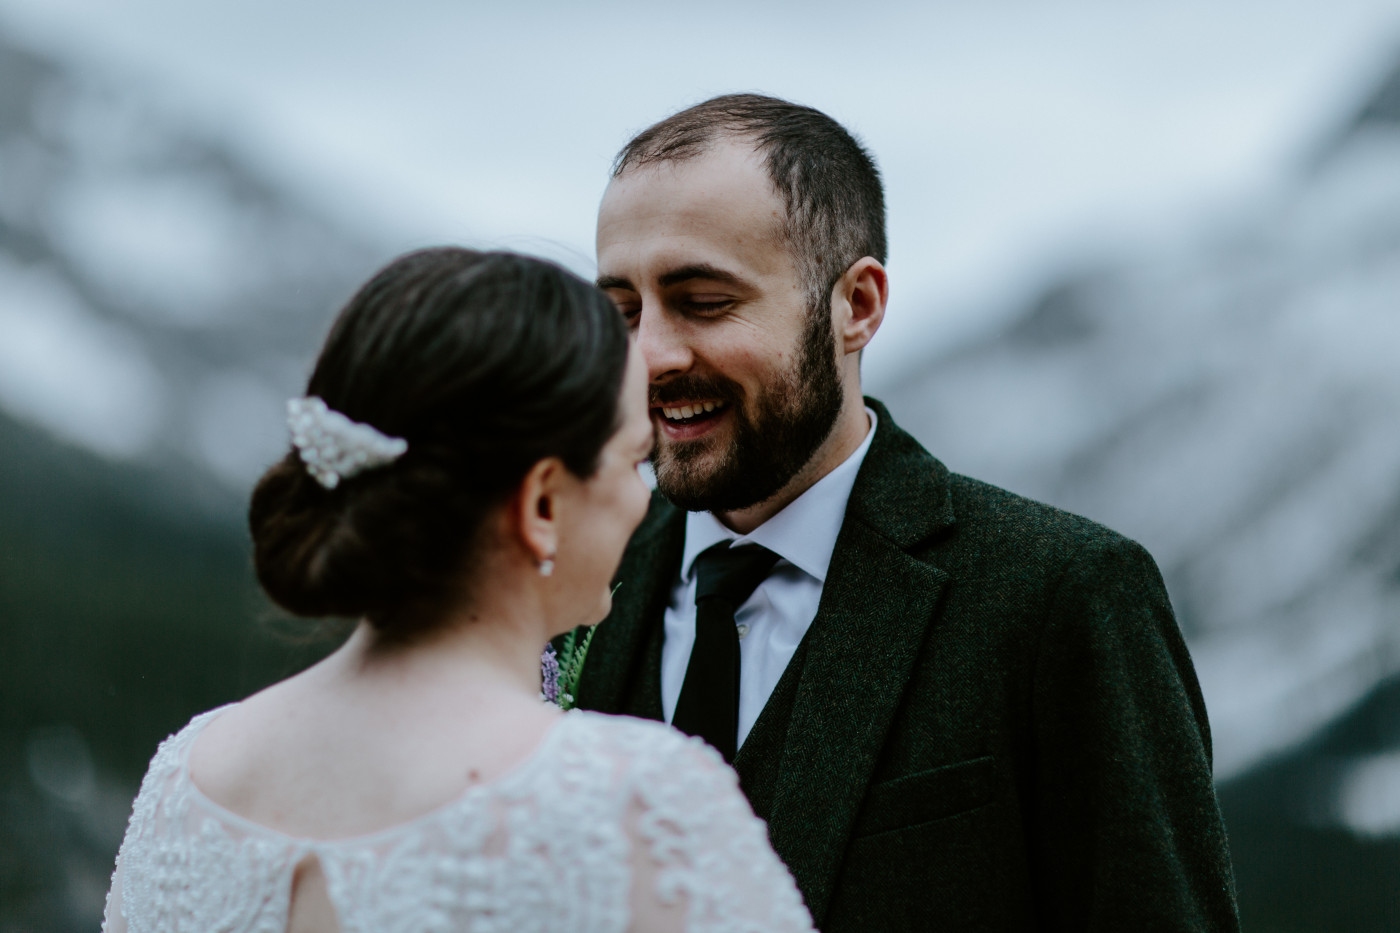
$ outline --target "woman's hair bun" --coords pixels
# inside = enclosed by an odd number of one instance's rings
[[[366,617],[385,633],[401,633],[433,624],[464,591],[471,552],[488,511],[507,498],[535,462],[556,455],[580,478],[593,474],[599,453],[618,425],[618,400],[627,354],[626,328],[611,302],[591,284],[548,262],[514,254],[439,248],[411,253],[392,262],[361,288],[337,317],[305,393],[319,397],[334,411],[407,442],[407,451],[390,465],[364,471],[327,490],[308,473],[295,448],[267,471],[253,491],[249,513],[257,578],[270,597],[287,611],[300,616]]]

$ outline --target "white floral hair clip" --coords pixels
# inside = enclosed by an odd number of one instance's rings
[[[320,397],[291,398],[287,403],[288,421],[293,443],[310,475],[326,489],[334,489],[340,482],[364,471],[391,464],[407,450],[407,442],[400,438],[389,437],[370,425],[353,421],[344,415],[329,408]]]

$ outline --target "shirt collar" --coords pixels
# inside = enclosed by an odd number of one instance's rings
[[[817,580],[824,583],[855,479],[871,444],[878,422],[875,412],[866,407],[870,425],[862,444],[837,467],[819,480],[783,509],[747,535],[738,536],[708,512],[691,512],[687,515],[684,547],[681,569],[683,579],[689,579],[696,557],[712,546],[728,539],[736,544],[755,543],[767,548]]]

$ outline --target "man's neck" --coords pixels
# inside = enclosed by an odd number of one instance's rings
[[[772,497],[749,508],[714,514],[716,519],[731,530],[741,535],[749,533],[780,512],[854,453],[860,446],[871,427],[862,396],[857,392],[852,400],[850,395],[831,433],[804,467]]]

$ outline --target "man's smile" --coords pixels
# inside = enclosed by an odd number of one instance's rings
[[[703,436],[711,431],[730,409],[729,402],[718,400],[704,400],[652,406],[652,414],[667,439],[688,440]]]

